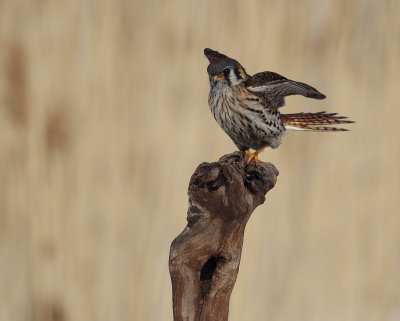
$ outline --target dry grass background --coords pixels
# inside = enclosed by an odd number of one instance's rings
[[[0,321],[172,320],[171,293],[167,262],[170,241],[184,228],[187,205],[186,190],[189,178],[200,161],[213,161],[236,148],[218,127],[207,107],[208,82],[203,47],[218,49],[240,60],[250,73],[265,70],[276,71],[290,78],[312,84],[328,96],[321,102],[290,96],[283,112],[316,111],[323,110],[340,112],[356,120],[351,132],[326,134],[294,133],[286,137],[281,148],[264,152],[261,158],[273,162],[280,171],[277,186],[269,194],[265,205],[257,209],[248,225],[239,277],[231,299],[230,320],[323,320],[400,321],[400,148],[399,139],[400,1],[337,0],[275,1],[77,1],[35,1],[1,0],[0,8]]]

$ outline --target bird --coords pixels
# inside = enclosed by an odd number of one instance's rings
[[[279,110],[285,105],[285,97],[292,95],[301,95],[308,98],[323,100],[327,97],[311,86],[301,82],[294,81],[274,72],[266,71],[250,75],[238,61],[214,50],[205,47],[204,54],[209,62],[207,69],[209,78],[210,90],[208,98],[209,107],[215,119],[224,132],[229,136],[240,151],[247,157],[246,162],[259,162],[258,155],[267,147],[274,149],[281,145],[283,136],[287,135],[288,131],[312,131],[316,132],[347,131],[343,128],[332,127],[333,124],[343,124],[354,123],[345,116],[323,111],[314,113],[304,112],[289,114],[281,114]]]

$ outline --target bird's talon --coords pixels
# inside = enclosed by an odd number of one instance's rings
[[[256,165],[259,161],[257,152],[251,153],[251,152],[247,150],[246,152],[245,150],[245,153],[248,157],[246,161],[247,164],[249,164],[253,159]]]
[[[253,154],[254,153],[252,153],[248,150],[247,150],[243,153],[245,153],[246,156],[247,154],[247,161],[252,158]]]

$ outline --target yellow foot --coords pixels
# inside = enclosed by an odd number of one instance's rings
[[[246,150],[245,153],[248,157],[246,161],[247,164],[249,164],[253,159],[256,164],[259,162],[258,155],[257,151],[253,153],[252,153],[248,150]]]

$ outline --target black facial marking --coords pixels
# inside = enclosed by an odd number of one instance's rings
[[[234,71],[237,78],[238,79],[242,79],[241,73],[240,72],[238,68],[235,68]]]

